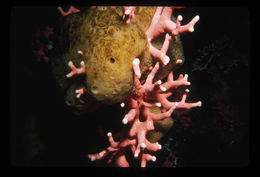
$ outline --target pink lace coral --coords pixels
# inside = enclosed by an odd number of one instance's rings
[[[180,75],[175,81],[173,78],[173,74],[171,73],[169,74],[167,82],[163,83],[159,80],[159,81],[153,83],[153,79],[159,68],[159,64],[158,61],[148,76],[144,84],[141,84],[137,76],[139,73],[139,63],[137,58],[133,62],[133,66],[135,74],[135,84],[137,88],[135,97],[129,97],[126,101],[131,108],[122,121],[124,125],[130,123],[131,127],[129,131],[129,137],[125,138],[121,138],[118,142],[115,142],[110,131],[107,135],[110,143],[110,145],[107,149],[100,152],[100,153],[88,155],[92,161],[94,160],[106,158],[110,153],[111,155],[108,161],[109,163],[115,160],[116,165],[123,167],[128,167],[129,165],[126,159],[125,155],[125,151],[128,146],[130,147],[135,158],[139,158],[141,162],[141,167],[145,167],[148,160],[149,161],[155,161],[156,157],[148,153],[144,153],[144,149],[147,149],[149,151],[156,151],[161,149],[161,145],[157,142],[158,143],[152,143],[147,140],[146,137],[147,132],[154,130],[154,126],[153,122],[156,120],[160,120],[171,116],[172,112],[176,109],[182,108],[189,109],[193,107],[201,106],[201,102],[199,101],[195,103],[185,103],[187,95],[189,91],[187,88],[180,102],[170,102],[167,98],[172,95],[173,91],[179,87],[183,85],[187,86],[191,83],[187,81],[188,75]],[[157,114],[152,113],[149,109],[153,107],[161,107],[164,112]],[[146,118],[145,121],[141,121],[140,118],[141,115]]]
[[[172,71],[168,76],[168,80],[164,83],[160,80],[153,82],[154,78],[160,67],[159,61],[156,63],[142,85],[139,79],[141,78],[140,62],[137,57],[133,62],[134,80],[136,88],[136,92],[134,96],[129,96],[126,100],[126,104],[131,108],[122,120],[123,124],[130,124],[130,128],[126,137],[121,136],[119,141],[115,141],[111,132],[107,132],[108,139],[110,143],[109,147],[99,153],[88,155],[91,161],[108,158],[108,163],[115,162],[117,166],[126,167],[130,166],[126,156],[126,150],[129,146],[134,156],[134,157],[139,159],[141,163],[141,167],[146,167],[147,161],[156,161],[156,157],[147,152],[157,151],[162,147],[158,142],[154,143],[149,142],[146,138],[146,135],[149,131],[154,130],[154,121],[170,117],[174,110],[182,108],[187,109],[195,107],[199,107],[203,104],[199,101],[195,103],[186,103],[186,98],[189,91],[187,88],[180,101],[171,102],[168,99],[178,87],[191,85],[188,81],[188,75],[181,75],[175,80],[174,80]],[[172,37],[168,34],[166,34],[164,43],[160,50],[155,48],[151,43],[154,38],[165,32],[170,32],[173,37],[181,33],[188,31],[193,32],[195,23],[199,20],[199,16],[194,17],[191,22],[186,25],[182,26],[180,24],[182,17],[178,16],[176,23],[170,20],[174,7],[158,7],[153,18],[150,26],[146,33],[150,46],[150,52],[152,56],[159,59],[163,64],[162,66],[166,65],[170,60],[166,54]],[[135,8],[129,7],[123,7],[124,12],[123,19],[125,19],[127,24],[135,16],[134,12]],[[154,107],[161,107],[162,112],[158,114],[154,114],[149,110]],[[146,118],[142,122],[140,117]],[[121,106],[124,107],[125,103],[122,103]],[[175,60],[178,63],[182,60]]]
[[[64,12],[62,8],[63,7],[58,7],[57,9],[59,10],[62,15],[62,16],[66,16],[72,14],[73,13],[77,13],[81,11],[79,10],[73,6],[70,6],[70,7],[67,12]]]
[[[171,32],[172,35],[175,36],[181,33],[189,31],[189,32],[193,32],[194,30],[194,26],[199,19],[199,16],[195,16],[189,23],[183,26],[179,25],[182,20],[182,16],[178,15],[176,23],[172,21],[171,20],[172,12],[175,7],[157,7],[157,9],[155,13],[150,26],[148,30],[146,31],[146,35],[148,39],[150,46],[150,51],[151,55],[155,57],[160,59],[164,65],[167,65],[170,60],[168,56],[166,56],[166,51],[168,50],[162,50],[163,48],[159,50],[154,47],[153,46],[151,42],[153,39],[166,31]],[[165,37],[165,42],[167,42],[171,39],[169,37]]]

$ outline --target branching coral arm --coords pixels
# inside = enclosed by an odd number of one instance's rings
[[[173,80],[173,76],[172,72],[171,72],[168,77],[168,78],[167,82],[164,83],[160,85],[160,89],[163,91],[169,90],[171,88],[176,88],[182,85],[186,85],[187,86],[191,84],[187,79],[188,79],[188,74],[185,74],[184,78],[183,75],[179,75],[179,78],[177,80]]]
[[[65,16],[69,15],[73,13],[77,13],[81,11],[73,6],[70,6],[69,10],[66,12],[63,11],[62,7],[60,7],[56,8],[60,11],[63,16]]]
[[[116,164],[121,167],[129,167],[129,163],[128,163],[126,158],[124,154],[121,154],[121,156],[120,154],[116,160]]]
[[[158,61],[152,70],[147,77],[146,81],[145,82],[142,86],[140,90],[138,91],[142,94],[146,93],[147,92],[151,92],[154,88],[155,84],[153,84],[153,80],[155,75],[157,72],[159,68],[159,63]]]
[[[142,154],[141,163],[141,167],[146,167],[146,165],[147,161],[151,161],[155,162],[156,161],[156,157],[149,154],[142,153],[144,154]]]
[[[151,151],[156,151],[161,149],[162,147],[158,142],[154,143],[149,142],[146,138],[145,142],[147,151],[148,150]]]
[[[131,109],[124,117],[122,121],[124,123],[122,124],[127,124],[127,123],[132,121],[136,116],[139,116],[137,115],[139,111],[136,109]]]
[[[138,78],[139,80],[141,77],[141,72],[139,64],[140,64],[140,60],[137,58],[135,58],[132,63],[133,67],[133,70],[135,74]]]
[[[172,112],[175,110],[176,106],[175,103],[169,110],[163,113],[157,114],[151,113],[149,108],[145,107],[143,111],[143,114],[146,116],[150,116],[152,120],[160,120],[171,116]]]
[[[168,33],[166,33],[165,40],[161,49],[162,50],[159,50],[152,45],[151,42],[149,42],[150,50],[151,55],[156,58],[159,58],[164,65],[167,65],[169,63],[170,59],[166,54],[167,51],[170,43],[171,38]]]
[[[156,100],[157,98],[158,102],[159,100],[163,108],[168,109],[169,109],[175,105],[176,105],[176,102],[169,102],[167,98],[172,95],[172,92],[167,92],[165,93],[161,93],[156,95]]]
[[[109,152],[106,150],[104,150],[99,153],[93,154],[89,154],[88,156],[92,162],[93,161],[98,160],[103,158],[108,155]]]
[[[138,121],[140,120],[135,120],[135,121],[132,126],[129,132],[129,136],[136,136],[137,138],[137,143],[138,141],[136,148],[134,152],[134,156],[136,159],[139,155],[141,151],[141,147],[143,149],[147,147],[146,142],[146,136],[147,132],[154,129],[153,120],[151,118],[147,117],[147,120],[143,122]]]
[[[68,65],[71,69],[72,71],[68,74],[65,76],[68,78],[73,76],[77,74],[81,74],[85,73],[85,65],[84,61],[81,61],[80,66],[80,68],[76,68],[73,63],[72,61],[69,61]]]
[[[110,142],[111,147],[116,148],[117,147],[119,143],[114,141],[113,137],[111,132],[108,132],[107,134],[109,142]]]
[[[181,26],[182,25],[177,25],[177,34],[173,34],[176,35],[180,33],[189,32],[193,32],[194,30],[194,25],[198,22],[200,17],[198,15],[194,17],[188,24]],[[179,18],[182,19],[182,17]]]
[[[157,7],[157,9],[155,13],[151,23],[150,26],[146,32],[146,36],[147,36],[150,48],[150,52],[153,57],[158,58],[161,60],[164,65],[167,65],[169,61],[169,57],[165,55],[169,47],[165,47],[168,45],[170,39],[167,35],[164,42],[165,46],[164,48],[163,46],[161,50],[156,49],[152,44],[151,42],[153,39],[166,31],[170,32],[171,34],[175,36],[179,34],[187,31],[192,32],[194,31],[194,26],[199,19],[199,16],[195,16],[191,21],[191,22],[186,25],[182,26],[181,25],[180,23],[182,19],[182,15],[178,17],[176,23],[171,20],[171,17],[174,7]]]
[[[79,98],[81,98],[79,97],[85,93],[85,89],[83,88],[82,88],[80,89],[75,90],[76,95],[77,93],[76,97]]]
[[[155,20],[152,20],[152,22],[149,28],[146,32],[146,34],[148,38],[148,40],[152,40],[160,34],[166,31],[168,31],[172,33],[175,36],[180,33],[187,31],[193,32],[194,26],[197,22],[199,20],[199,16],[198,15],[194,17],[191,21],[191,22],[186,25],[182,26],[180,24],[181,19],[182,21],[182,17],[177,18],[177,22],[175,24],[175,22],[171,21],[171,15],[173,11],[174,7],[165,7],[161,10],[162,7],[158,7],[154,17]],[[157,16],[160,15],[160,17]],[[177,23],[178,23],[178,25],[176,24]]]
[[[184,102],[186,101],[187,94],[189,91],[190,90],[186,89],[184,94],[183,95],[183,96],[180,102],[178,102],[177,108],[184,108],[189,109],[193,107],[201,107],[202,105],[201,101],[199,101],[195,103],[188,103]]]

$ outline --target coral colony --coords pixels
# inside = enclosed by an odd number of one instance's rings
[[[188,75],[180,75],[175,81],[172,72],[168,75],[168,80],[164,83],[160,80],[153,82],[155,75],[160,68],[159,62],[161,62],[163,67],[168,64],[169,58],[166,54],[170,42],[172,41],[173,37],[184,32],[194,32],[194,26],[199,19],[199,16],[195,16],[189,23],[181,26],[182,16],[178,16],[176,22],[172,22],[171,18],[174,7],[157,7],[150,26],[146,33],[149,42],[151,55],[159,60],[154,67],[150,67],[150,72],[145,81],[140,81],[141,76],[140,65],[139,67],[140,61],[138,58],[133,59],[132,66],[134,74],[134,83],[136,87],[135,96],[129,96],[125,101],[121,103],[121,107],[129,106],[131,108],[122,120],[123,125],[130,124],[130,128],[128,133],[128,137],[120,137],[119,141],[114,141],[111,131],[106,134],[111,145],[99,153],[87,155],[93,161],[100,159],[108,159],[107,163],[115,162],[117,166],[124,167],[128,167],[129,164],[126,158],[126,148],[130,147],[134,157],[141,162],[141,167],[146,167],[147,161],[156,161],[156,157],[148,153],[150,152],[159,150],[163,147],[158,142],[154,143],[149,142],[146,138],[146,133],[154,129],[154,121],[170,117],[174,110],[182,108],[187,109],[195,107],[199,107],[203,104],[199,101],[195,103],[186,103],[186,98],[189,91],[187,88],[180,101],[172,102],[166,99],[171,96],[176,89],[181,86],[187,86],[191,84],[188,80]],[[135,16],[135,7],[123,7],[123,15],[122,17],[126,23],[130,23]],[[154,47],[151,43],[152,40],[166,31],[171,34],[170,36],[167,32],[162,48],[159,50]],[[84,62],[80,62],[81,68],[76,68],[72,62],[69,62],[69,67],[71,68],[71,72],[67,74],[67,77],[71,77],[76,74],[84,73],[85,69]],[[61,7],[58,8],[63,16],[79,12],[75,7],[71,6],[68,12],[64,12]],[[160,107],[162,112],[158,114],[154,114],[149,109],[154,107]],[[77,97],[84,93],[83,88],[75,91]],[[176,63],[181,63],[183,60],[176,60]],[[140,120],[141,116],[145,118],[144,122]],[[81,54],[82,50],[77,52]],[[95,8],[93,5],[91,8]],[[114,9],[113,5],[111,8]]]

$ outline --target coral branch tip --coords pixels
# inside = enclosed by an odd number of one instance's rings
[[[194,27],[192,26],[191,27],[190,26],[188,30],[190,31],[188,32],[193,32],[194,31]]]
[[[167,90],[164,86],[160,85],[160,88],[163,92]]]
[[[113,133],[109,132],[107,134],[108,137],[112,136],[112,134]]]
[[[152,158],[153,163],[154,162],[158,159],[154,156]]]
[[[198,15],[195,16],[195,21],[198,21],[200,18],[200,16]]]
[[[144,143],[143,143],[139,146],[141,146],[141,148],[145,149],[146,148],[146,144]]]
[[[128,120],[124,118],[122,121],[123,124],[127,124],[128,122]]]
[[[135,153],[134,156],[136,158],[140,155],[137,153]]]
[[[129,9],[125,10],[124,14],[125,12],[125,15],[128,15],[132,12],[130,11],[132,10]]]
[[[183,19],[182,15],[178,15],[177,19],[178,21],[182,21]]]
[[[158,107],[161,107],[162,106],[160,102],[154,104]]]
[[[176,64],[181,64],[183,61],[181,59],[177,59],[176,62]]]
[[[83,55],[83,52],[80,50],[77,51],[78,54]]]
[[[169,63],[170,59],[167,55],[164,59],[164,65],[167,65]]]
[[[139,65],[140,61],[138,58],[135,58],[133,61],[134,66],[135,65]]]

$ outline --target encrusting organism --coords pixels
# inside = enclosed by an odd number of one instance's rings
[[[61,23],[61,27],[58,42],[52,62],[53,72],[59,85],[63,89],[67,105],[72,107],[81,112],[86,112],[96,110],[99,104],[108,104],[121,103],[121,107],[130,107],[129,111],[122,120],[123,126],[129,125],[127,130],[127,134],[123,134],[118,141],[115,141],[111,131],[106,134],[111,145],[99,153],[87,155],[91,160],[106,159],[108,163],[114,163],[118,166],[127,167],[131,165],[126,158],[126,149],[130,148],[134,157],[140,161],[141,167],[145,167],[148,161],[156,161],[156,157],[150,153],[163,147],[157,142],[150,142],[146,135],[155,129],[154,122],[170,118],[173,112],[177,109],[189,109],[195,107],[199,107],[203,104],[199,101],[195,103],[187,103],[186,99],[189,89],[185,90],[180,101],[169,99],[178,88],[182,86],[189,86],[188,75],[180,75],[175,81],[172,70],[184,63],[184,58],[181,44],[179,34],[186,32],[194,32],[194,26],[199,19],[199,16],[195,16],[189,23],[181,26],[182,16],[178,16],[176,20],[172,15],[174,9],[180,7],[135,7],[125,6],[121,8],[116,6],[106,7],[93,6],[82,12],[71,5],[67,12],[64,12],[61,7],[58,8],[65,20]],[[160,113],[153,113],[152,109],[158,108]],[[168,76],[167,82],[161,81]]]

